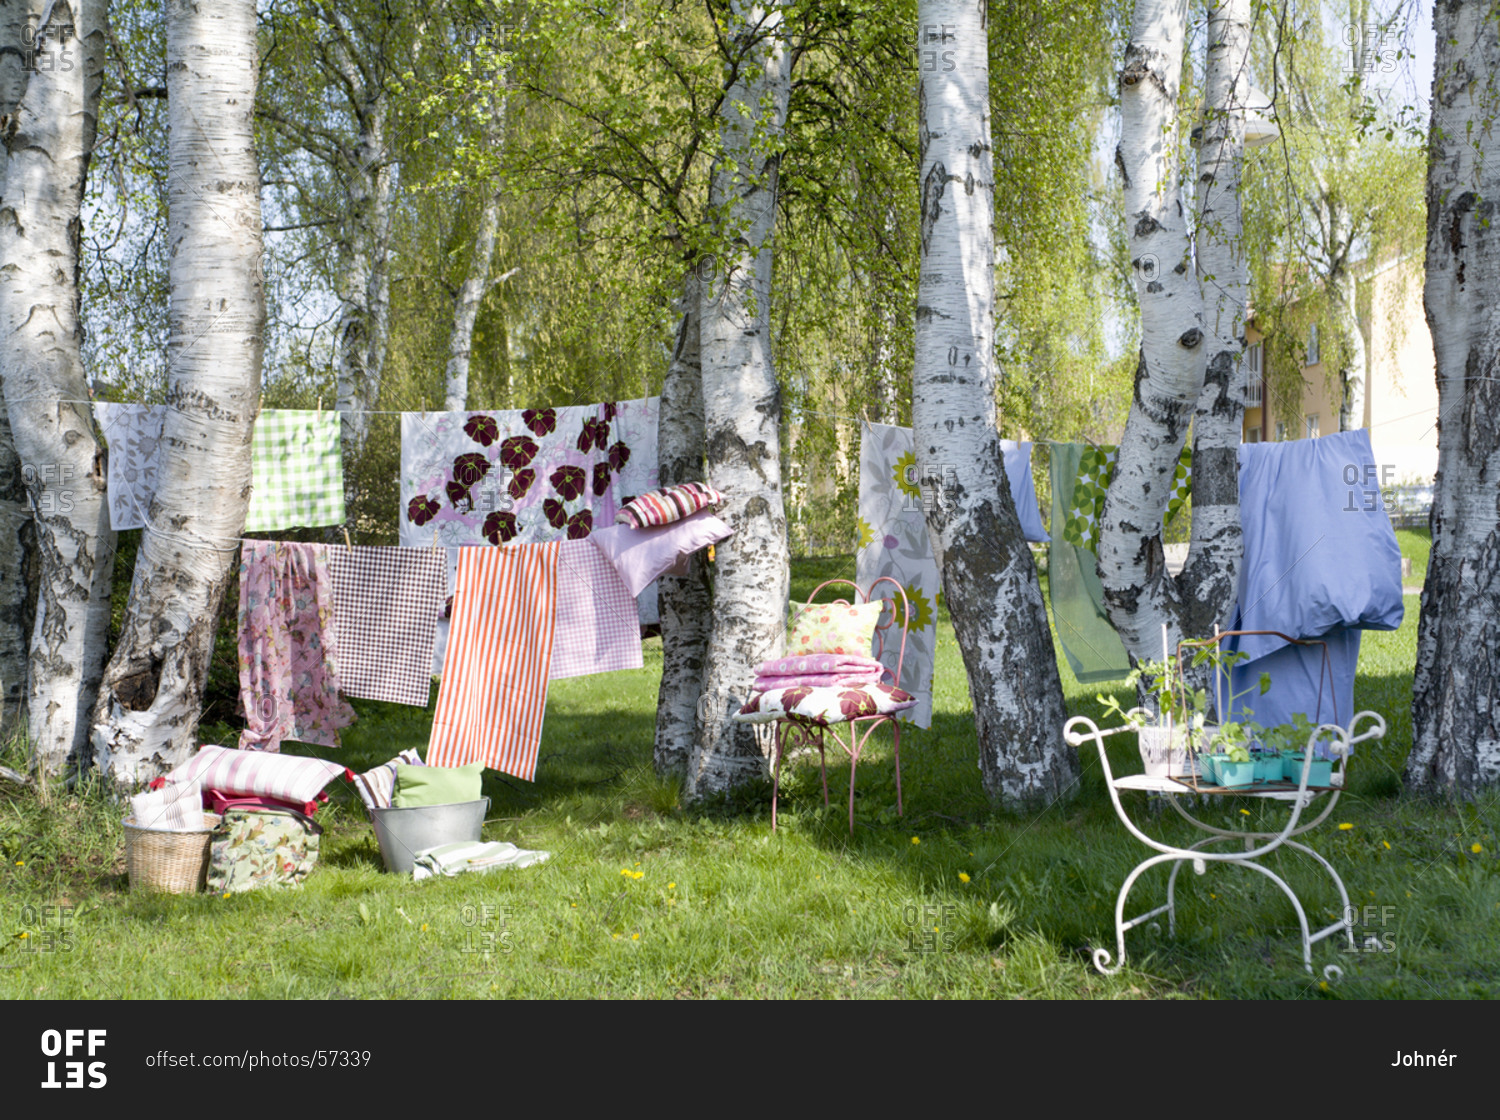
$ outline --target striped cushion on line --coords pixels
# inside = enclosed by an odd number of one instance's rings
[[[166,780],[169,784],[198,783],[202,788],[217,790],[227,795],[242,797],[265,796],[295,803],[312,803],[331,780],[350,772],[340,764],[318,759],[260,751],[232,749],[206,744],[190,759],[167,775]]]
[[[353,780],[356,789],[367,808],[389,808],[392,804],[396,779],[396,768],[398,764],[423,765],[423,761],[416,750],[408,749],[386,763],[356,776]]]
[[[616,515],[616,522],[638,529],[664,525],[681,520],[700,510],[717,506],[726,500],[722,493],[703,483],[689,482],[640,495],[626,504]]]

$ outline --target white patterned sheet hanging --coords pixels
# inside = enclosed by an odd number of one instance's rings
[[[856,581],[865,589],[881,576],[895,579],[905,589],[912,615],[899,687],[917,697],[917,704],[903,715],[922,729],[931,727],[937,608],[941,594],[940,575],[927,534],[920,487],[915,480],[915,452],[911,429],[880,424],[867,424],[862,428],[858,517],[859,543],[856,561]],[[894,673],[900,653],[899,631],[881,652],[881,661]],[[886,583],[875,591],[888,597],[894,591]]]

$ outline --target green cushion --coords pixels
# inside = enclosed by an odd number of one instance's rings
[[[441,805],[475,801],[481,799],[481,785],[484,762],[475,762],[461,767],[442,767],[401,764],[397,765],[393,806],[402,808]]]

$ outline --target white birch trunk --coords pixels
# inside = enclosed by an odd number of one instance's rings
[[[80,212],[95,130],[106,14],[104,3],[76,0],[31,7],[12,1],[0,19],[5,31],[7,89],[5,148],[0,194],[0,360],[7,415],[24,485],[29,495],[41,560],[40,585],[29,657],[28,728],[35,764],[45,773],[56,773],[86,755],[88,724],[107,650],[114,535],[108,522],[104,457],[93,427],[82,363],[78,288]],[[15,72],[13,58],[23,58],[23,70]]]
[[[16,452],[8,418],[0,398],[0,741],[6,741],[25,713],[29,675],[28,662],[36,596],[27,574],[36,566],[35,529],[20,459]]]
[[[1239,190],[1249,38],[1249,0],[1230,0],[1210,7],[1205,121],[1198,159],[1199,252],[1195,268],[1192,239],[1178,184],[1178,99],[1187,15],[1187,0],[1137,0],[1120,81],[1123,133],[1116,159],[1124,182],[1127,231],[1142,319],[1142,349],[1132,403],[1103,515],[1099,544],[1099,572],[1110,617],[1133,659],[1160,658],[1164,624],[1173,647],[1180,638],[1208,636],[1232,605],[1242,549],[1238,509],[1237,453],[1244,396],[1243,339],[1245,272],[1242,253]],[[1193,537],[1186,566],[1175,579],[1165,569],[1160,529],[1177,460],[1195,416]]]
[[[701,551],[691,556],[686,577],[662,576],[658,584],[663,650],[663,664],[657,711],[653,763],[658,774],[686,772],[697,729],[697,708],[713,609],[706,557]],[[703,480],[705,438],[700,336],[702,282],[691,268],[685,277],[682,300],[683,311],[673,356],[662,389],[658,427],[659,480],[662,487]]]
[[[170,331],[167,405],[158,487],[149,510],[120,641],[106,672],[92,737],[96,761],[106,775],[126,787],[168,771],[192,754],[220,607],[231,564],[235,563],[250,492],[250,439],[258,408],[265,313],[258,169],[252,115],[258,77],[255,0],[167,0],[167,53],[169,144]]]
[[[338,293],[341,307],[337,333],[336,389],[346,453],[357,457],[368,438],[371,411],[378,400],[389,333],[389,260],[393,179],[385,136],[388,100],[383,90],[371,94],[363,106],[355,166],[349,173],[350,228],[345,246]]]
[[[711,182],[711,208],[723,213],[734,237],[703,293],[700,333],[708,480],[728,498],[722,515],[736,533],[716,548],[714,608],[698,713],[698,731],[689,762],[685,793],[689,801],[729,790],[767,774],[765,754],[751,726],[730,721],[749,695],[757,663],[782,653],[789,592],[789,562],[780,460],[781,399],[770,348],[770,306],[777,163],[775,151],[784,127],[790,88],[790,60],[782,42],[779,10],[734,0],[730,30],[731,50],[744,61],[720,108],[723,155]]]
[[[474,329],[481,303],[492,286],[491,271],[500,218],[502,185],[497,182],[487,193],[482,207],[466,274],[455,301],[453,329],[450,336],[449,355],[445,372],[445,410],[460,411],[468,408],[468,381]],[[485,134],[485,143],[492,152],[498,152],[504,141],[506,98],[502,90],[491,90],[489,122]],[[489,79],[504,84],[504,75]]]
[[[1079,772],[1077,755],[1063,743],[1060,730],[1066,716],[1054,651],[1035,565],[1021,529],[1004,471],[995,407],[993,175],[988,66],[987,8],[958,0],[924,0],[919,5],[920,274],[915,329],[913,428],[929,532],[942,566],[945,595],[966,666],[974,709],[983,784],[990,799],[1009,811],[1039,810],[1074,791]]]
[[[1488,3],[1438,4],[1434,14],[1436,48],[1428,186],[1428,231],[1424,301],[1434,345],[1439,403],[1439,462],[1432,519],[1432,549],[1422,597],[1413,703],[1413,745],[1404,771],[1407,790],[1465,800],[1500,783],[1500,580],[1500,538],[1496,480],[1500,478],[1500,247],[1495,244],[1500,193],[1500,148],[1491,125],[1500,101],[1500,32]]]

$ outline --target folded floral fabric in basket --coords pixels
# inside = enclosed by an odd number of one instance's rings
[[[521,849],[507,842],[456,842],[421,851],[415,856],[413,868],[414,881],[443,876],[450,877],[469,872],[482,872],[505,868],[524,868],[549,859],[551,852]]]
[[[159,788],[131,796],[131,824],[143,829],[165,831],[201,831],[204,827],[204,820],[201,785],[195,781],[177,784],[164,784]]]

